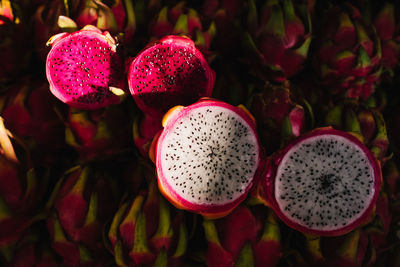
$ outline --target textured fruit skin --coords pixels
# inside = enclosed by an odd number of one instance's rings
[[[106,249],[102,241],[102,230],[106,222],[111,219],[119,197],[115,191],[116,189],[115,182],[103,172],[95,170],[100,168],[94,168],[87,166],[76,166],[65,173],[65,177],[58,182],[53,191],[47,206],[49,214],[46,221],[51,240],[51,245],[58,255],[62,257],[64,266],[81,266],[81,264],[88,264],[88,266],[96,266],[112,258],[106,253]]]
[[[342,7],[340,6],[331,7],[324,11],[323,19],[319,25],[319,33],[317,33],[316,49],[314,53],[314,68],[319,73],[322,83],[329,91],[333,95],[358,99],[365,100],[371,96],[375,90],[376,85],[380,82],[381,69],[381,48],[379,39],[373,26],[367,24],[363,19],[359,10],[351,4],[347,4]]]
[[[306,59],[312,38],[310,15],[304,6],[291,0],[277,1],[272,0],[268,1],[259,1],[260,5],[257,5],[253,0],[248,3],[247,28],[248,32],[244,35],[246,45],[255,57],[249,62],[250,68],[257,66],[253,71],[261,78],[267,80],[272,80],[276,82],[282,82],[293,76],[303,69],[303,65]]]
[[[249,125],[256,135],[258,144],[258,138],[256,132],[256,127],[254,119],[248,111],[241,108],[232,106],[224,102],[207,98],[205,98],[187,107],[178,106],[173,108],[164,116],[163,121],[164,129],[153,143],[157,144],[153,147],[154,151],[156,168],[159,188],[161,192],[175,207],[193,212],[198,213],[208,218],[219,218],[228,214],[246,198],[248,192],[251,188],[253,183],[251,182],[240,197],[233,201],[222,205],[203,205],[191,203],[181,198],[171,187],[166,180],[163,174],[160,153],[163,140],[167,135],[170,128],[174,126],[174,122],[186,114],[188,110],[208,106],[217,106],[226,108],[234,111]],[[260,151],[258,151],[258,158],[257,167],[260,161]]]
[[[160,119],[147,115],[140,117],[136,117],[133,123],[133,139],[135,144],[139,151],[144,157],[148,157],[149,150],[154,137],[158,132],[162,130],[162,125]]]
[[[400,47],[399,23],[397,15],[398,9],[393,3],[389,2],[385,2],[382,7],[376,15],[373,20],[373,24],[381,41],[382,51],[382,64],[387,71],[389,71],[390,76],[394,76],[394,69],[399,65]]]
[[[184,255],[185,256],[187,244],[187,234],[183,214],[171,208],[169,204],[158,192],[155,178],[152,172],[149,176],[148,169],[140,174],[146,179],[150,178],[148,189],[140,192],[132,199],[127,199],[121,203],[111,223],[108,233],[108,240],[110,244],[110,251],[114,256],[116,264],[120,266],[181,266]]]
[[[3,118],[0,116],[0,253],[4,253],[8,248],[13,246],[23,234],[26,229],[39,219],[39,214],[46,188],[48,185],[48,176],[40,174],[38,176],[30,158],[30,154],[25,144],[23,143],[14,136],[4,127]]]
[[[0,56],[3,60],[3,63],[0,69],[0,83],[5,83],[15,81],[17,81],[27,67],[31,58],[32,50],[30,47],[30,40],[25,38],[29,35],[27,24],[28,24],[24,17],[20,17],[19,7],[19,3],[12,3],[15,1],[3,0],[0,3]]]
[[[271,210],[261,205],[250,207],[244,205],[240,205],[231,213],[223,218],[215,220],[203,220],[203,226],[208,244],[206,255],[206,260],[207,266],[213,267],[244,266],[252,266],[256,267],[269,266],[276,266],[282,255],[281,239],[279,226]]]
[[[304,107],[296,102],[297,100],[293,90],[287,81],[281,85],[277,86],[269,83],[267,83],[261,92],[254,95],[252,101],[250,109],[257,122],[258,131],[262,144],[265,149],[267,154],[271,154],[278,149],[289,140],[299,136],[305,131],[306,125],[306,112]]]
[[[215,73],[210,67],[202,54],[195,46],[193,41],[186,37],[180,36],[170,35],[150,45],[135,58],[130,65],[128,77],[129,88],[139,108],[146,114],[160,118],[172,107],[178,105],[188,105],[196,102],[199,98],[211,96],[215,80]],[[151,52],[162,47],[170,49],[180,49],[194,55],[200,65],[193,69],[192,66],[185,65],[183,69],[182,64],[186,62],[189,58],[180,57],[176,66],[171,62],[165,63],[161,60],[162,65],[152,58]],[[157,52],[156,55],[163,55],[164,58],[167,54]],[[144,89],[141,84],[148,83]],[[145,58],[150,55],[150,60]]]
[[[19,238],[17,242],[10,247],[9,255],[5,256],[5,261],[3,262],[0,253],[0,262],[1,266],[10,267],[54,267],[61,266],[61,261],[52,250],[47,236],[43,234],[43,229],[42,229],[44,225],[39,222],[33,225]]]
[[[3,102],[3,106],[0,112],[5,121],[5,125],[11,132],[24,140],[28,145],[34,163],[43,164],[54,164],[60,157],[54,157],[54,153],[60,153],[60,150],[66,145],[63,141],[64,137],[64,125],[54,110],[57,99],[53,96],[49,90],[48,83],[42,80],[36,80],[31,77],[26,77],[8,88],[7,94],[0,96],[0,102]]]
[[[123,67],[122,61],[116,51],[116,42],[108,32],[102,32],[91,24],[81,30],[71,33],[61,33],[54,36],[48,42],[52,47],[47,57],[46,64],[46,75],[50,85],[50,90],[58,99],[72,107],[80,109],[97,109],[114,104],[120,103],[124,94]],[[64,64],[65,60],[73,61],[78,67],[73,64],[68,63],[71,68],[69,72],[67,67],[61,71],[55,69],[60,62]],[[77,46],[82,45],[79,51],[74,49],[71,51],[74,55],[68,54],[68,49],[71,44]],[[82,59],[84,53],[90,54],[90,60]],[[96,45],[105,46],[101,52]],[[87,38],[86,45],[81,41]],[[66,45],[65,51],[61,50]]]
[[[380,188],[382,181],[382,174],[379,161],[377,161],[371,152],[354,136],[345,132],[326,127],[327,128],[320,128],[303,135],[288,145],[283,151],[279,152],[271,166],[271,167],[266,173],[265,184],[266,188],[266,198],[268,202],[274,210],[277,216],[290,227],[296,230],[304,233],[325,236],[334,236],[343,235],[353,230],[369,220],[375,206],[376,201],[379,195]],[[345,227],[330,231],[312,230],[298,224],[288,219],[278,206],[275,196],[275,178],[276,172],[283,157],[293,146],[308,138],[315,136],[324,135],[324,134],[337,135],[345,138],[358,145],[367,156],[369,161],[373,166],[375,181],[374,183],[375,193],[369,205],[361,217]]]
[[[97,159],[108,159],[124,152],[131,146],[131,136],[129,131],[131,122],[128,111],[121,105],[118,106],[114,105],[103,109],[93,110],[82,110],[69,108],[67,118],[65,123],[66,125],[65,131],[66,143],[73,148],[79,153],[80,159],[87,161]]]

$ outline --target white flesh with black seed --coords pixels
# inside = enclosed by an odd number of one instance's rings
[[[161,161],[165,178],[177,194],[184,199],[194,204],[223,204],[231,202],[242,196],[252,181],[258,164],[258,143],[254,131],[243,118],[230,109],[217,106],[204,106],[190,110],[176,121],[163,141],[161,149]]]
[[[306,139],[295,145],[284,155],[278,168],[275,183],[275,198],[282,212],[291,220],[305,227],[316,230],[328,231],[346,226],[360,218],[368,207],[374,195],[374,171],[367,156],[362,149],[344,137],[333,135],[320,135]]]

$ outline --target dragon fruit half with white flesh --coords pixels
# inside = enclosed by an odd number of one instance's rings
[[[253,183],[253,179],[256,175],[260,160],[260,148],[254,120],[250,113],[243,107],[236,107],[221,101],[205,98],[187,107],[179,106],[172,109],[164,116],[163,123],[164,130],[154,140],[150,151],[151,157],[155,161],[160,191],[177,207],[201,214],[209,218],[216,218],[225,216],[244,200]]]
[[[268,200],[278,216],[289,226],[304,233],[326,236],[332,236],[343,235],[368,222],[371,217],[379,192],[382,178],[380,165],[368,148],[358,139],[354,135],[328,127],[314,130],[298,138],[281,151],[271,164],[272,168],[267,173],[266,183]]]

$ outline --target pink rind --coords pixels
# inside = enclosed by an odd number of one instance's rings
[[[90,29],[85,29],[70,34],[66,33],[52,41],[51,44],[52,48],[51,49],[47,56],[46,65],[46,73],[47,79],[49,83],[49,88],[52,94],[61,101],[66,104],[74,108],[91,110],[92,109],[97,109],[121,102],[121,98],[116,95],[112,94],[104,101],[100,103],[90,103],[92,104],[83,103],[72,100],[70,96],[57,89],[57,87],[54,83],[51,76],[50,59],[54,56],[57,47],[58,47],[70,39],[78,35],[84,35],[94,39],[99,39],[104,42],[109,44],[108,36],[108,32],[101,33],[101,31],[97,29],[89,28]]]
[[[164,44],[178,45],[190,50],[193,51],[197,58],[200,59],[202,66],[205,70],[206,75],[207,73],[208,85],[206,89],[205,87],[204,94],[200,97],[211,97],[215,81],[215,72],[211,69],[203,55],[196,47],[194,43],[190,38],[182,36],[174,35],[170,35],[163,38],[151,45],[147,47],[138,54],[131,63],[129,68],[128,83],[130,92],[134,98],[137,105],[143,112],[152,116],[159,117],[165,113],[157,109],[160,107],[155,107],[146,105],[140,96],[135,89],[135,80],[132,75],[134,68],[147,53],[149,51],[159,45]],[[184,103],[176,103],[176,105],[182,104]],[[187,89],[190,90],[190,88]]]
[[[244,110],[221,101],[205,98],[189,106],[184,108],[179,112],[172,115],[169,119],[157,141],[156,148],[156,164],[157,174],[160,190],[168,200],[178,208],[201,214],[206,217],[211,218],[219,218],[226,215],[243,201],[252,187],[253,182],[250,182],[242,195],[231,202],[221,205],[210,205],[193,203],[181,198],[172,188],[163,174],[160,154],[161,152],[161,147],[163,140],[168,134],[170,129],[178,119],[187,114],[191,110],[205,106],[217,106],[229,109],[238,114],[251,128],[255,134],[258,146],[258,160],[256,166],[260,164],[261,160],[260,157],[261,157],[259,141],[256,130],[256,126],[253,120]]]
[[[278,217],[286,224],[290,227],[296,230],[304,233],[322,236],[336,236],[343,235],[353,230],[359,226],[367,222],[370,217],[370,215],[374,209],[379,193],[382,180],[382,175],[379,161],[374,156],[362,142],[354,136],[348,133],[328,127],[326,128],[320,128],[312,131],[300,137],[290,144],[276,157],[275,161],[272,165],[273,170],[267,174],[265,181],[267,188],[267,198]],[[283,213],[279,207],[275,197],[275,176],[284,155],[295,145],[311,137],[322,135],[324,134],[335,135],[346,138],[357,145],[365,154],[373,167],[375,180],[374,185],[375,190],[374,195],[369,205],[362,216],[350,224],[344,227],[329,231],[317,230],[310,229],[292,221]]]

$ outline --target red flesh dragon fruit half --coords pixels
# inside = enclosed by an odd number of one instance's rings
[[[179,106],[172,109],[164,116],[163,123],[164,129],[153,142],[150,154],[154,153],[160,191],[177,207],[201,214],[209,218],[217,218],[226,215],[245,199],[251,186],[260,161],[260,148],[253,118],[245,108],[235,107],[221,101],[209,99],[203,99],[187,107]]]
[[[363,223],[367,223],[379,194],[382,177],[380,165],[371,152],[353,135],[327,127],[314,130],[302,136],[287,146],[277,157],[272,171],[268,171],[266,184],[268,188],[269,200],[276,213],[287,225],[301,232],[325,236],[341,235],[351,231]]]
[[[104,32],[91,25],[87,25],[82,30],[72,33],[63,33],[55,35],[49,40],[48,44],[52,46],[51,50],[47,56],[46,71],[47,78],[50,84],[50,90],[55,96],[63,102],[73,107],[80,109],[97,109],[113,104],[119,103],[124,93],[123,66],[122,61],[118,55],[116,42],[108,32]]]
[[[209,66],[204,57],[189,38],[181,36],[167,36],[145,49],[132,61],[129,72],[129,88],[138,106],[143,112],[152,116],[160,118],[172,107],[178,105],[187,105],[196,102],[199,98],[211,96],[215,80],[215,73]]]

